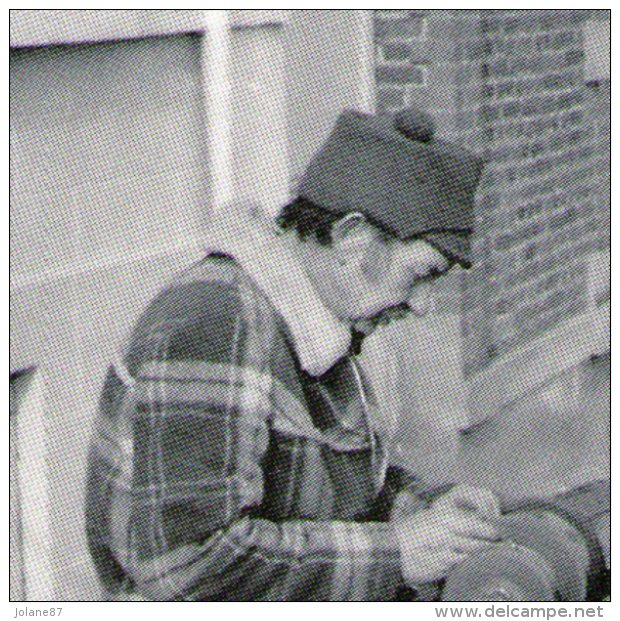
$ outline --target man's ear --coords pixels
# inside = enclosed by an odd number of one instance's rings
[[[331,233],[332,239],[335,244],[343,249],[361,245],[372,238],[371,228],[367,220],[363,214],[359,212],[351,212],[337,221],[333,224]]]
[[[335,222],[332,228],[332,246],[336,252],[341,265],[348,265],[352,267],[353,263],[360,263],[363,261],[373,237],[372,232],[372,228],[366,219],[364,215],[358,212],[352,212]]]
[[[377,252],[376,243],[378,231],[366,218],[361,212],[352,212],[339,220],[332,226],[332,238],[334,247],[341,265],[347,265],[349,269],[359,269],[365,274],[376,268]]]

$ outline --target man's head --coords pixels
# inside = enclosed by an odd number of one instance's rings
[[[470,266],[470,240],[474,219],[474,196],[483,166],[482,160],[458,145],[435,139],[433,122],[426,114],[406,109],[392,117],[345,111],[339,117],[330,136],[309,164],[299,184],[298,197],[280,213],[279,224],[284,229],[295,229],[312,260],[307,266],[321,294],[339,317],[369,329],[386,319],[402,315],[408,307],[420,313],[424,310],[421,298],[431,280],[457,263],[466,268]]]
[[[309,274],[325,302],[339,318],[352,324],[361,332],[370,333],[378,326],[412,313],[422,315],[427,311],[429,286],[432,281],[449,270],[454,262],[422,238],[403,241],[386,232],[379,223],[372,222],[360,212],[351,212],[343,216],[335,214],[321,208],[304,198],[298,198],[283,209],[278,218],[278,224],[285,231],[295,231],[302,242],[304,263]]]

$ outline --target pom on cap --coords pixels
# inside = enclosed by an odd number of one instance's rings
[[[426,114],[417,110],[409,109],[396,113],[394,117],[394,127],[404,136],[412,140],[424,143],[430,142],[433,138],[434,132],[434,124],[432,118]]]

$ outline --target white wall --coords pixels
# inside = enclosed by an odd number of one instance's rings
[[[289,158],[292,183],[298,178],[308,161],[329,133],[338,114],[345,108],[351,108],[368,111],[374,110],[373,48],[371,10],[293,10],[285,25],[286,77]]]
[[[286,126],[287,114],[285,85],[284,26],[270,25],[265,27],[247,27],[232,29],[231,46],[232,113],[234,121],[233,133],[234,193],[236,197],[257,201],[268,213],[275,214],[286,200],[288,191],[288,163]]]
[[[197,217],[206,207],[204,199],[207,181],[202,119],[198,37],[181,36],[74,47],[56,47],[12,52],[11,67],[11,370],[36,366],[45,387],[52,564],[55,571],[55,596],[60,599],[85,599],[98,596],[96,581],[86,552],[83,519],[85,458],[90,429],[106,366],[128,326],[167,277],[187,263],[195,253],[187,245],[194,233]]]

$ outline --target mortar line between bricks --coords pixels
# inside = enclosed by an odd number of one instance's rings
[[[574,153],[574,152],[592,145],[593,141],[589,140],[576,147],[557,149],[552,148],[547,152],[532,158],[523,158],[521,157],[516,160],[501,162],[497,162],[493,163],[492,168],[496,171],[517,170],[521,168],[537,164],[546,161],[552,161]],[[590,168],[591,162],[589,157],[587,164]],[[578,171],[584,170],[581,166]]]
[[[583,112],[582,106],[565,109],[560,114],[556,113],[542,113],[533,118],[511,119],[501,119],[483,127],[467,128],[463,128],[457,133],[466,139],[470,135],[478,135],[488,129],[497,129],[504,130],[511,127],[520,129],[520,124],[534,123],[541,120],[547,120],[553,117],[558,117],[559,121],[562,122],[562,118],[576,112]],[[507,138],[494,138],[493,141],[506,140]],[[508,141],[514,141],[518,136],[508,138]],[[546,130],[550,132],[555,130]]]
[[[449,60],[442,60],[432,61],[433,64],[441,68],[449,68],[456,67],[462,69],[475,69],[480,68],[484,65],[489,65],[503,61],[508,65],[517,63],[517,61],[523,62],[527,57],[525,56],[521,57],[498,55],[492,61],[481,59],[465,59],[456,55]],[[563,66],[562,60],[569,51],[557,52],[552,53],[544,53],[536,54],[535,59],[531,59],[531,65],[525,66],[517,70],[513,70],[504,74],[496,75],[489,75],[490,78],[508,78],[517,76],[522,77],[536,75],[546,75],[547,69],[535,66],[534,60],[548,60],[552,59],[556,60],[558,66]],[[570,67],[566,67],[567,71],[581,63],[574,62]]]
[[[488,124],[491,126],[504,126],[513,123],[517,123],[530,122],[539,118],[546,118],[550,116],[565,116],[571,112],[582,111],[584,104],[579,104],[569,108],[557,109],[545,112],[537,112],[527,116],[516,116],[508,119],[501,117]],[[485,106],[495,105],[485,101],[467,106],[462,106],[458,109],[461,114],[466,113],[480,113]],[[573,94],[575,91],[566,92],[562,91],[547,94],[551,98],[558,99],[569,94]],[[502,101],[500,105],[514,103],[527,102],[532,100],[525,98],[517,98],[509,101]],[[448,108],[433,108],[436,110],[444,112],[453,112],[453,110]],[[385,83],[378,83],[381,88],[392,84],[399,85],[399,83]],[[401,82],[400,85],[404,86],[408,85]]]
[[[402,44],[415,45],[421,43],[430,43],[430,40],[421,36],[415,36],[411,35],[407,36],[402,36],[392,35],[390,36],[379,37],[380,42],[377,45],[377,47],[394,43],[398,44]]]
[[[529,78],[522,80],[517,79],[498,81],[488,81],[483,85],[492,89],[497,89],[510,86],[516,90],[520,88],[528,91],[516,95],[509,91],[502,93],[496,93],[492,91],[488,94],[483,94],[484,100],[499,104],[508,103],[513,100],[519,100],[526,99],[531,97],[531,93],[539,89],[542,94],[552,95],[557,94],[564,94],[568,89],[572,94],[578,89],[585,85],[579,75],[572,76],[575,80],[568,81],[564,80],[565,75],[552,75],[553,78],[561,79],[566,84],[565,88],[548,86],[543,83],[551,76],[550,75],[533,78]]]
[[[494,108],[498,108],[507,105],[512,104],[529,102],[533,100],[533,97],[530,98],[526,97],[513,97],[507,98],[492,104],[485,102],[477,105],[480,108],[491,105]],[[547,91],[544,91],[540,94],[534,96],[536,97],[545,97],[556,100],[564,96],[575,94],[575,88],[572,89]],[[533,115],[543,114],[538,112]]]
[[[492,128],[498,127],[499,128],[504,128],[512,126],[516,126],[520,123],[524,123],[533,122],[539,120],[546,120],[554,117],[558,117],[558,110],[535,114],[530,118],[501,119],[491,124]],[[583,111],[583,105],[562,109],[562,116],[571,112]],[[463,130],[466,131],[473,131],[471,130]]]

